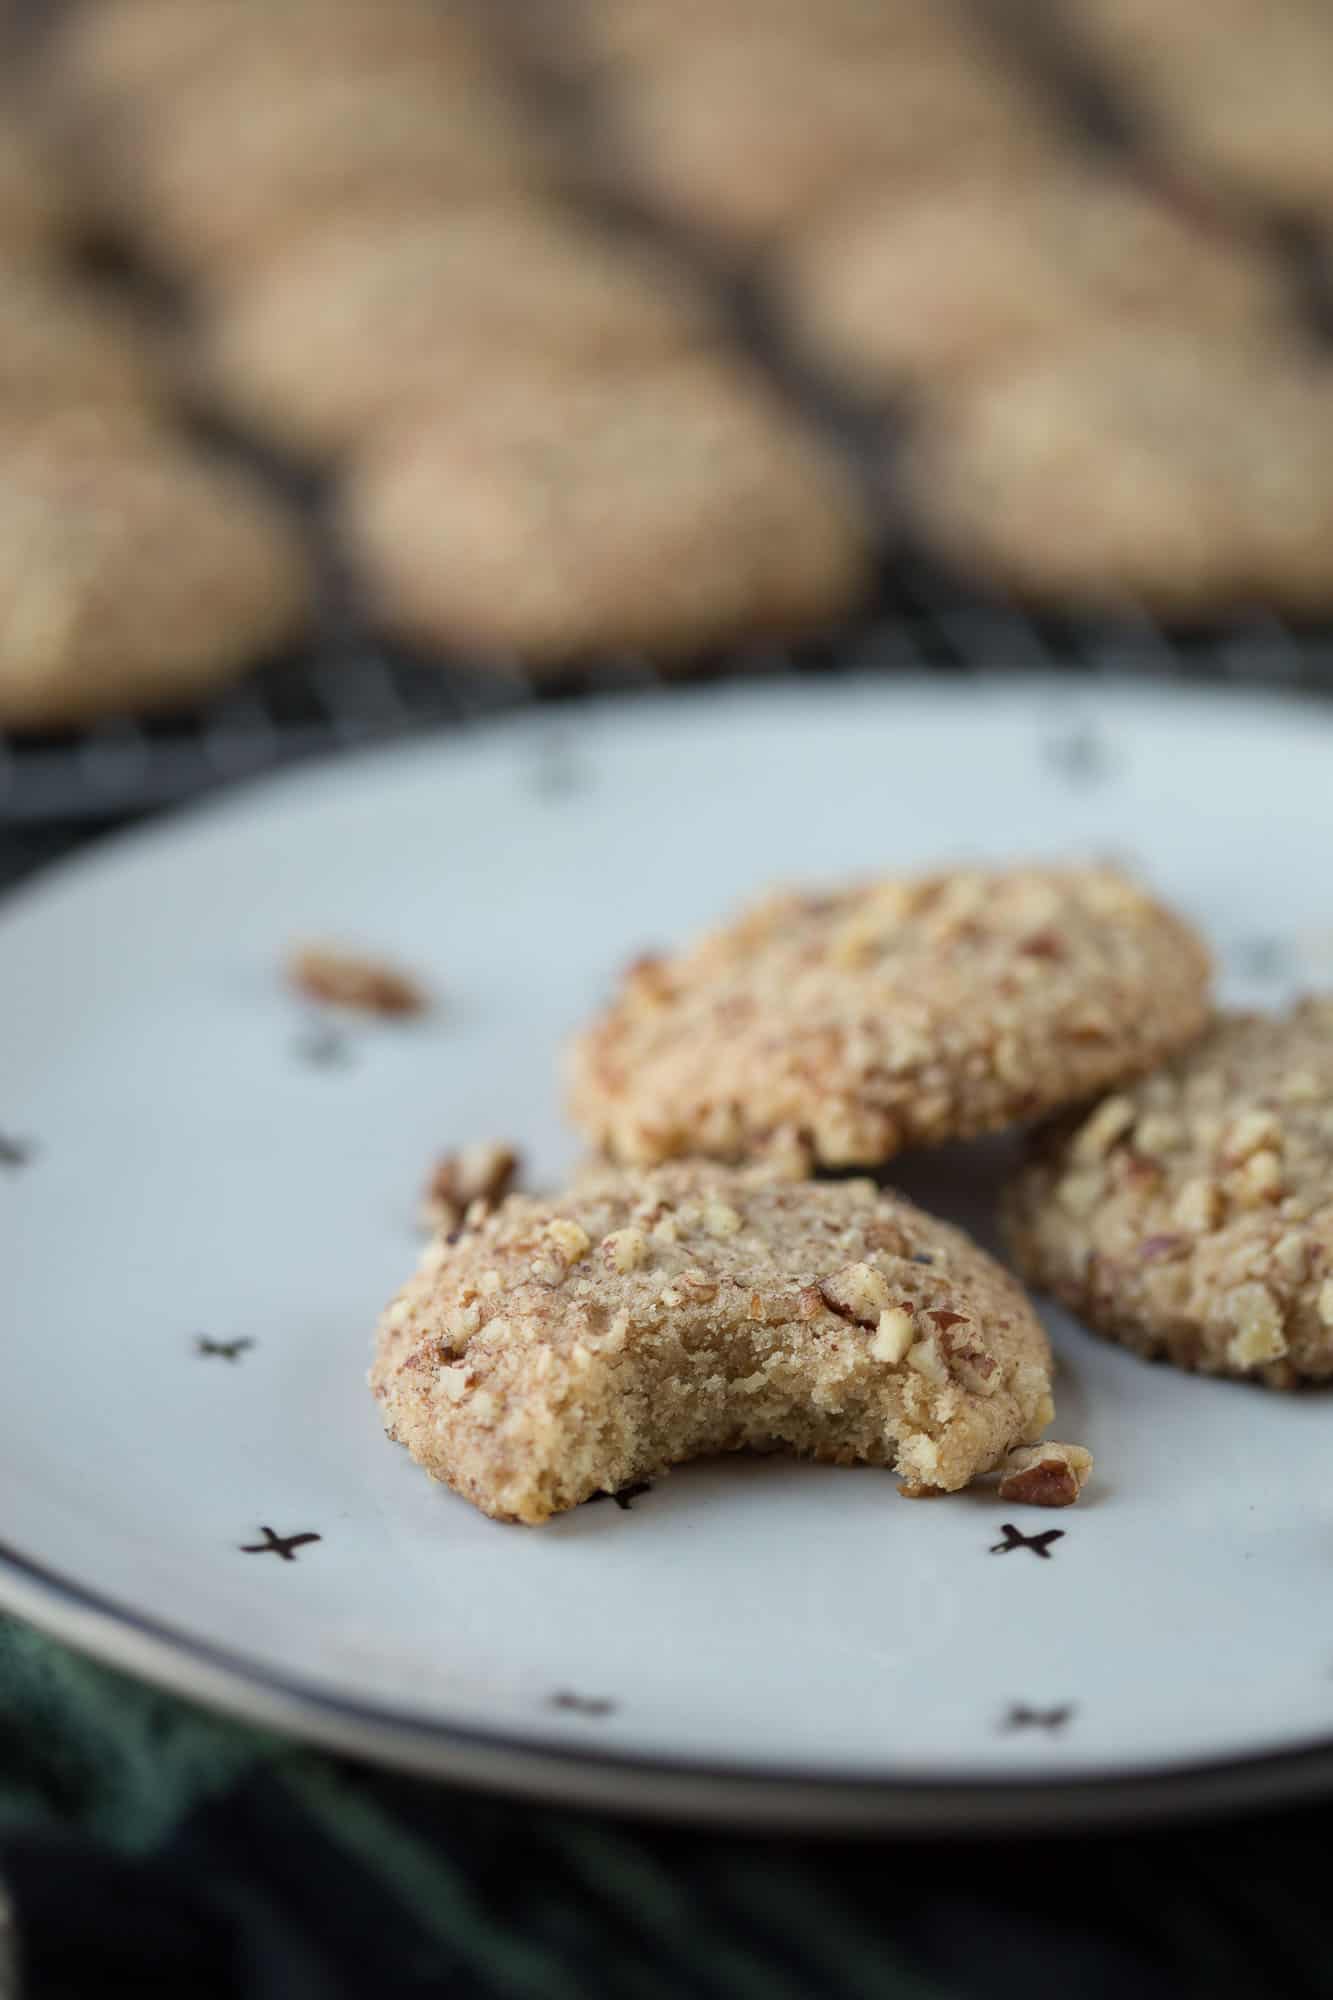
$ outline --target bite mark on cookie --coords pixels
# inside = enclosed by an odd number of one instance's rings
[[[622,1493],[683,1459],[706,1453],[784,1449],[834,1462],[892,1465],[910,1489],[955,1490],[1040,1433],[1052,1416],[1049,1352],[1039,1323],[1015,1283],[962,1234],[867,1181],[789,1182],[768,1170],[692,1162],[630,1173],[597,1166],[551,1200],[512,1194],[450,1241],[435,1239],[416,1277],[382,1317],[371,1383],[388,1429],[431,1472],[495,1517],[537,1523],[602,1491]]]

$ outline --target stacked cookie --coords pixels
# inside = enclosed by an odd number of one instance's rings
[[[1112,1091],[1116,1106],[1163,1086],[1136,1082],[1196,1043],[1209,1022],[1208,954],[1191,928],[1113,868],[992,868],[883,880],[827,892],[773,896],[679,954],[635,963],[610,1006],[573,1047],[571,1113],[600,1158],[560,1196],[538,1200],[490,1186],[464,1209],[450,1208],[418,1274],[383,1318],[372,1382],[391,1436],[489,1514],[531,1522],[702,1451],[787,1448],[832,1460],[896,1466],[909,1493],[953,1490],[1002,1465],[1006,1496],[1060,1505],[1076,1497],[1089,1462],[1079,1449],[1039,1442],[1054,1417],[1050,1357],[1040,1323],[1015,1283],[960,1233],[865,1178],[811,1179],[816,1170],[881,1169],[904,1148],[991,1133]],[[1101,1159],[1135,1120],[1100,1111]]]
[[[311,591],[302,544],[285,509],[234,467],[211,462],[170,429],[171,381],[159,335],[144,311],[109,288],[76,275],[68,255],[77,232],[77,204],[58,176],[53,148],[12,102],[0,106],[0,728],[64,726],[128,708],[151,708],[186,701],[300,636]]]

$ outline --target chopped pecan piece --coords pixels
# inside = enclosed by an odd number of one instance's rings
[[[433,1170],[423,1196],[422,1219],[425,1226],[438,1231],[454,1228],[474,1202],[484,1202],[488,1208],[497,1204],[512,1187],[521,1162],[517,1150],[506,1142],[484,1141],[442,1155]]]
[[[1017,1449],[1009,1454],[1002,1469],[999,1491],[1001,1499],[1045,1507],[1063,1507],[1076,1502],[1093,1469],[1092,1454],[1082,1447],[1051,1442]]]
[[[288,974],[291,984],[306,998],[323,1005],[333,1005],[385,1017],[402,1017],[424,1013],[430,1005],[429,997],[418,981],[392,965],[357,952],[329,946],[310,944],[296,948],[289,959]]]

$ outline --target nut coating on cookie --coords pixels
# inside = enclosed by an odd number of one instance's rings
[[[1200,1030],[1206,1019],[1209,968],[1205,949],[1189,927],[1114,868],[988,868],[888,879],[826,893],[775,894],[677,956],[636,963],[608,1010],[584,1032],[573,1049],[571,1107],[577,1123],[600,1150],[627,1162],[648,1162],[692,1154],[741,1160],[794,1132],[825,1165],[878,1164],[905,1146],[983,1133],[1032,1116],[1143,1071]]]
[[[1006,1218],[1017,1259],[1026,1276],[1067,1303],[1089,1324],[1139,1352],[1204,1372],[1249,1377],[1280,1388],[1333,1372],[1333,998],[1306,1001],[1284,1016],[1233,1015],[1220,1018],[1196,1044],[1151,1076],[1035,1134],[1031,1158],[1009,1193]]]
[[[536,1524],[601,1490],[615,1491],[696,1455],[751,1448],[894,1467],[913,1491],[957,1489],[1039,1435],[1052,1418],[1049,1351],[1039,1321],[1016,1283],[959,1231],[865,1180],[821,1184],[695,1161],[639,1172],[592,1168],[554,1200],[511,1195],[491,1214],[474,1209],[458,1238],[431,1244],[416,1276],[381,1319],[371,1383],[388,1430],[430,1472],[494,1517]]]

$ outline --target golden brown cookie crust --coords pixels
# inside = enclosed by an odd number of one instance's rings
[[[677,955],[632,966],[610,1008],[580,1036],[572,1052],[571,1114],[591,1142],[614,1158],[644,1163],[694,1153],[742,1159],[793,1127],[828,1165],[878,1164],[905,1146],[985,1133],[1088,1094],[1103,1082],[1143,1071],[1200,1030],[1206,1020],[1209,967],[1205,948],[1188,926],[1115,868],[980,868],[878,881],[825,894],[776,894]]]
[[[1333,1373],[1333,998],[1305,1002],[1284,1016],[1224,1015],[1195,1045],[1151,1075],[1036,1135],[1032,1159],[1016,1180],[1006,1203],[1009,1234],[1021,1270],[1093,1326],[1144,1355],[1163,1357],[1184,1368],[1252,1378],[1280,1388]]]
[[[741,1449],[785,1449],[833,1462],[894,1466],[913,1490],[956,1490],[1051,1422],[1050,1353],[1040,1324],[1017,1284],[959,1231],[864,1180],[819,1185],[693,1162],[633,1174],[593,1168],[555,1200],[513,1196],[448,1240],[438,1240],[380,1323],[371,1383],[387,1429],[429,1471],[493,1517],[536,1524],[602,1490],[616,1490],[692,1456]]]
[[[537,668],[621,650],[641,650],[666,663],[743,638],[797,634],[828,625],[855,607],[874,576],[871,528],[859,488],[836,451],[787,408],[757,372],[719,357],[605,370],[597,376],[500,356],[479,360],[469,397],[399,429],[349,464],[342,515],[343,535],[382,624],[411,642],[521,658]]]

